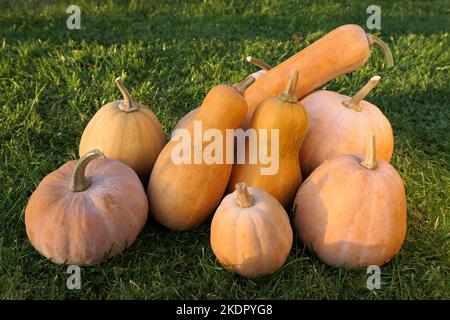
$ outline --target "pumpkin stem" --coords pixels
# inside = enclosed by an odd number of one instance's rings
[[[367,95],[378,83],[380,81],[381,77],[377,75],[378,76],[374,76],[359,90],[350,100],[341,102],[343,105],[356,111],[361,111],[362,109],[360,105],[360,103]]]
[[[245,183],[238,183],[235,185],[236,195],[236,200],[237,204],[241,207],[246,208],[253,206],[254,203],[253,198],[249,193]]]
[[[257,58],[255,58],[251,56],[247,56],[246,59],[248,62],[256,66],[257,66],[266,71],[268,71],[272,69],[272,67],[262,60]]]
[[[385,57],[388,67],[392,67],[394,66],[394,62],[392,53],[388,45],[383,41],[379,38],[371,34],[366,34],[369,44],[372,47],[374,45],[378,46],[382,51]]]
[[[73,172],[71,183],[71,192],[81,192],[87,190],[91,184],[91,181],[86,178],[85,174],[85,170],[89,162],[97,158],[104,157],[103,153],[97,149],[88,152],[78,160],[78,161]]]
[[[293,103],[297,103],[298,100],[295,94],[295,91],[297,86],[299,75],[299,71],[297,70],[292,70],[290,74],[290,77],[289,82],[284,92],[282,92],[279,96],[280,99],[286,102]]]
[[[360,165],[370,170],[374,170],[377,166],[376,155],[376,150],[375,135],[371,132],[368,137],[367,144],[366,154],[364,159],[360,163]]]
[[[124,85],[120,77],[119,77],[115,79],[115,82],[121,93],[123,97],[123,101],[120,102],[119,107],[122,111],[127,112],[129,112],[137,110],[138,108],[133,102],[132,98],[130,94]]]
[[[245,91],[250,85],[254,83],[255,79],[254,77],[250,75],[250,76],[247,77],[242,81],[233,85],[232,87],[236,90],[242,95],[244,95]]]

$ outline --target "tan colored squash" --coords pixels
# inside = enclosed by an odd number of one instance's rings
[[[124,99],[112,102],[105,105],[95,114],[86,127],[81,138],[79,150],[80,156],[95,148],[102,150],[106,157],[121,161],[134,169],[142,181],[146,182],[158,155],[164,145],[164,134],[161,125],[153,112],[147,107],[132,100],[131,96],[124,86],[120,78],[116,78],[116,83],[123,96]]]
[[[371,45],[378,45],[382,50],[386,57],[388,65],[393,65],[392,53],[384,42],[372,35],[366,33],[360,26],[349,24],[337,28],[313,43],[296,54],[273,68],[264,75],[247,90],[245,95],[248,105],[248,113],[245,121],[241,127],[245,129],[249,127],[254,113],[260,102],[270,97],[275,96],[282,92],[286,86],[288,77],[291,70],[298,70],[302,76],[301,86],[298,86],[295,91],[295,95],[300,98],[320,87],[329,81],[339,76],[353,71],[359,68],[365,64],[369,58]]]
[[[278,158],[279,166],[276,172],[269,174],[263,174],[262,170],[269,166],[262,162],[260,156],[255,164],[250,163],[248,155],[251,149],[249,145],[250,140],[246,139],[245,147],[247,158],[245,164],[234,164],[230,180],[228,186],[228,192],[232,192],[232,188],[236,183],[241,182],[260,188],[268,192],[278,200],[285,208],[289,208],[302,181],[302,177],[298,160],[298,154],[308,126],[308,116],[306,110],[297,100],[294,91],[297,86],[299,72],[295,70],[291,73],[289,82],[285,91],[279,95],[268,99],[262,102],[258,108],[254,116],[251,124],[251,128],[256,130],[258,137],[258,145],[260,139],[267,134],[268,140],[267,146],[268,150],[267,154],[271,156],[273,162],[276,155]],[[278,148],[272,149],[271,142],[272,144],[271,134],[273,130],[278,130]],[[257,149],[261,148],[260,144]]]
[[[363,153],[366,149],[366,134],[369,130],[375,134],[377,141],[377,153],[379,157],[390,163],[394,146],[393,132],[389,121],[378,107],[362,99],[373,89],[380,80],[380,76],[374,76],[368,82],[355,96],[351,97],[330,91],[322,90],[313,93],[301,100],[308,112],[310,122],[306,136],[301,148],[299,159],[304,177],[306,177],[325,160],[338,154],[355,153]]]
[[[265,62],[264,61],[254,57],[248,56],[247,55],[246,59],[248,62],[261,68],[262,69],[258,71],[251,74],[250,76],[252,76],[255,80],[256,81],[269,70],[271,69],[271,66],[269,65]],[[185,128],[192,120],[195,115],[198,111],[200,107],[197,107],[189,112],[178,121],[174,128],[172,132],[172,136],[176,129]]]
[[[287,213],[278,201],[264,190],[254,187],[247,187],[242,183],[236,185],[236,191],[226,196],[216,211],[212,220],[210,241],[213,252],[224,268],[243,276],[253,278],[277,271],[284,264],[292,246],[293,234]]]
[[[150,213],[159,223],[173,230],[187,230],[195,227],[206,219],[220,203],[230,176],[232,164],[227,163],[225,151],[220,163],[208,163],[203,160],[203,154],[200,154],[200,163],[194,164],[194,155],[196,151],[194,145],[199,146],[203,149],[211,143],[203,141],[196,145],[195,139],[190,139],[189,143],[191,154],[189,163],[178,163],[174,159],[173,151],[177,155],[175,151],[182,142],[183,135],[175,134],[162,151],[156,162],[151,175],[147,191],[150,203]],[[245,117],[247,105],[242,95],[245,90],[255,79],[249,76],[244,82],[233,87],[225,85],[219,85],[210,90],[193,120],[186,128],[178,130],[185,130],[190,137],[194,137],[194,131],[196,123],[201,124],[203,132],[209,129],[219,130],[224,138],[226,134],[226,129],[236,129]]]
[[[25,211],[25,222],[27,234],[33,246],[43,255],[52,261],[59,264],[65,263],[83,266],[99,263],[122,252],[133,243],[146,222],[148,210],[148,203],[143,186],[135,172],[129,167],[118,161],[110,159],[103,159],[101,151],[95,150],[90,152],[77,161],[70,161],[44,178],[31,196]]]
[[[405,238],[406,230],[406,199],[404,186],[401,178],[394,168],[387,162],[381,159],[376,159],[375,136],[370,134],[366,156],[354,154],[338,155],[326,161],[315,170],[302,185],[298,192],[295,202],[295,224],[299,235],[303,242],[313,249],[321,260],[330,265],[352,269],[372,265],[381,265],[390,260],[400,249]]]

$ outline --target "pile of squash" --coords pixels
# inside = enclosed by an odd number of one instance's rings
[[[393,151],[393,133],[390,123],[377,106],[363,100],[381,79],[375,75],[352,97],[325,90],[314,91],[336,77],[351,72],[364,65],[369,58],[371,45],[381,46],[389,65],[393,64],[392,54],[386,44],[355,25],[343,25],[273,68],[253,57],[248,61],[262,68],[235,85],[217,85],[209,91],[201,106],[187,114],[175,127],[193,133],[195,122],[201,121],[204,130],[216,129],[225,135],[226,129],[279,129],[279,148],[268,153],[279,153],[279,170],[274,175],[261,175],[262,163],[174,163],[171,157],[180,138],[175,132],[166,144],[163,131],[156,116],[149,108],[134,101],[120,79],[115,81],[124,99],[105,104],[93,117],[82,134],[79,149],[80,159],[68,162],[44,178],[31,196],[25,211],[26,232],[33,246],[42,254],[55,263],[86,265],[96,264],[120,253],[131,245],[146,223],[148,214],[159,223],[171,230],[190,230],[202,223],[214,213],[211,224],[210,241],[213,252],[224,268],[246,277],[255,277],[276,271],[285,263],[293,244],[293,232],[287,211],[294,210],[293,222],[299,238],[327,264],[351,269],[384,264],[400,250],[406,234],[406,200],[403,182],[394,168],[389,164]],[[247,142],[237,148],[250,148]]]

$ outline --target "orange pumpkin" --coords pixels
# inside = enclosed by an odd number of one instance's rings
[[[355,154],[338,155],[326,161],[313,172],[299,189],[295,202],[295,224],[299,235],[303,242],[315,251],[318,257],[327,264],[334,266],[341,266],[351,269],[373,265],[381,265],[390,260],[400,249],[405,238],[406,230],[406,199],[404,186],[401,178],[394,168],[387,162],[380,158],[376,159],[375,139],[374,134],[370,135],[366,156]]]
[[[246,187],[244,183],[240,183],[235,186],[236,191],[226,196],[215,212],[211,225],[211,235],[210,240],[212,249],[217,258],[226,269],[237,273],[243,276],[253,278],[277,271],[284,264],[292,246],[293,234],[287,213],[278,201],[264,190],[254,187]]]
[[[332,91],[321,90],[313,93],[301,100],[309,114],[309,127],[300,151],[299,159],[304,177],[306,177],[324,161],[338,154],[353,153],[364,153],[366,146],[365,142],[366,132],[373,132],[377,140],[377,153],[379,157],[389,162],[392,156],[394,145],[393,131],[389,121],[378,107],[362,99],[373,89],[380,80],[380,76],[373,76],[359,92],[355,94],[352,98]]]
[[[106,157],[120,161],[131,167],[139,176],[143,182],[147,181],[150,173],[158,155],[164,146],[164,134],[161,125],[153,112],[147,107],[132,100],[131,96],[124,86],[119,77],[115,81],[124,99],[112,102],[105,105],[95,114],[86,127],[82,135],[80,143],[79,152],[80,156],[95,148],[102,150]]]
[[[99,150],[89,152],[77,161],[70,161],[44,178],[30,198],[25,211],[25,222],[27,234],[33,246],[43,255],[57,264],[73,264],[82,266],[99,263],[122,252],[133,243],[146,222],[148,210],[148,202],[141,182],[133,170],[119,161],[101,158],[103,155]]]

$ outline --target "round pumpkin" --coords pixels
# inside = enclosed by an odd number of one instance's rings
[[[404,186],[401,178],[394,168],[386,161],[375,156],[375,139],[371,134],[366,156],[355,154],[338,155],[331,159],[327,160],[314,171],[303,184],[298,191],[295,202],[295,224],[299,235],[303,242],[315,251],[318,257],[327,264],[351,269],[373,265],[381,265],[390,260],[400,249],[405,238],[406,230],[406,199]]]
[[[79,152],[80,156],[93,149],[97,148],[101,150],[107,158],[118,160],[130,166],[138,175],[145,184],[148,179],[149,175],[158,156],[164,145],[164,133],[160,123],[154,113],[147,107],[132,100],[131,96],[123,84],[119,77],[115,81],[124,99],[112,102],[105,105],[95,114],[86,127],[82,135],[80,143]]]
[[[369,81],[353,98],[332,91],[322,90],[313,93],[301,100],[309,115],[309,126],[300,151],[299,159],[304,177],[306,177],[324,161],[338,154],[357,153],[364,153],[366,146],[366,132],[373,132],[377,140],[377,155],[389,163],[391,159],[394,145],[392,128],[389,121],[378,107],[362,99],[373,89],[380,80],[380,76],[374,76]]]
[[[237,183],[235,191],[225,197],[216,211],[212,220],[210,241],[213,252],[224,268],[243,276],[253,278],[277,271],[284,264],[292,246],[293,235],[288,216],[282,205],[272,196],[264,190],[254,187],[246,187],[244,183]]]
[[[77,161],[70,161],[48,175],[44,178],[30,197],[25,213],[26,232],[33,246],[43,255],[57,264],[73,264],[82,266],[96,264],[120,253],[132,244],[145,224],[148,212],[148,203],[144,189],[140,180],[133,170],[119,161],[102,158],[102,153],[97,150],[89,152]]]

